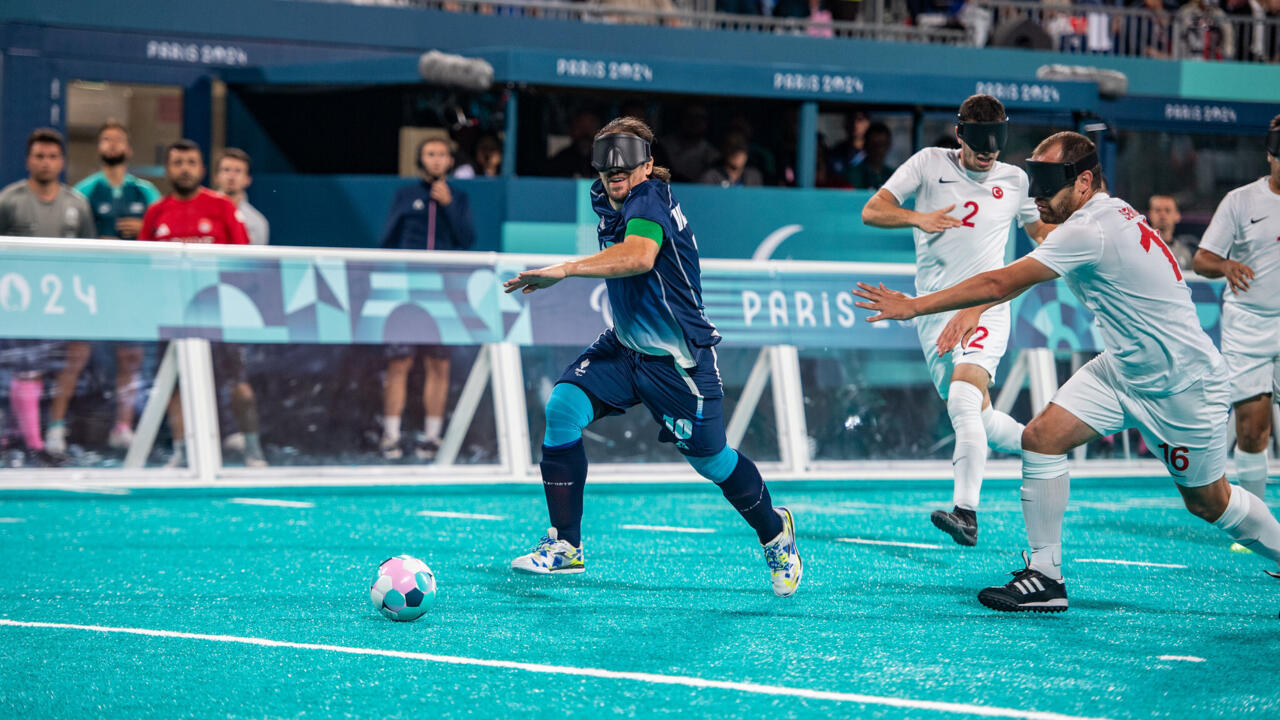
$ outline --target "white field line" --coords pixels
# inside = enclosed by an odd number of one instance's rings
[[[1187,565],[1157,563],[1122,560],[1088,558],[1075,560],[1074,562],[1104,564],[1111,564],[1129,566],[1153,567],[1179,569],[1186,569]]]
[[[906,542],[876,540],[857,538],[836,538],[837,542],[882,546],[887,546],[904,547],[926,549],[943,549],[942,545]]]
[[[26,522],[25,518],[5,517],[0,517],[0,524],[13,524]]]
[[[1104,720],[1047,712],[959,703],[878,696],[771,685],[705,679],[691,676],[666,675],[462,657],[413,652],[319,644],[286,642],[261,638],[191,633],[148,629],[18,621],[0,618],[0,626],[72,630],[184,639],[340,653],[354,655],[377,656],[451,665],[487,667],[545,674],[632,681],[651,684],[713,689],[761,695],[791,697],[866,705],[906,708],[984,717],[1021,718],[1028,720]]]
[[[263,506],[293,508],[312,508],[316,505],[311,502],[283,500],[259,498],[247,498],[239,497],[230,499],[230,503],[255,506]]]
[[[488,514],[442,511],[424,510],[415,514],[419,516],[439,518],[468,519],[487,520],[498,521],[506,519],[504,516]]]
[[[1168,661],[1182,661],[1196,663],[1205,662],[1205,658],[1194,656],[1172,655],[1162,655],[1157,659]]]
[[[626,524],[621,526],[622,529],[658,532],[689,533],[714,533],[715,529],[670,526],[633,524]]]

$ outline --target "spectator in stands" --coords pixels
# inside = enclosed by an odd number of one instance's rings
[[[1167,58],[1171,56],[1172,38],[1172,29],[1171,14],[1178,9],[1174,0],[1130,0],[1135,5],[1146,9],[1148,13],[1144,15],[1125,15],[1123,30],[1126,43],[1131,43],[1130,49],[1151,58]]]
[[[851,185],[843,176],[830,171],[830,165],[825,143],[820,141],[817,145],[816,152],[815,179],[814,187],[828,189],[852,189]]]
[[[450,186],[446,179],[452,163],[449,142],[442,137],[431,137],[421,143],[416,154],[422,179],[397,191],[388,219],[382,243],[383,248],[423,250],[466,250],[474,245],[474,231],[467,194]],[[442,440],[443,423],[449,387],[451,352],[448,346],[387,345],[385,349],[388,362],[384,387],[383,429],[379,449],[385,458],[393,460],[403,457],[401,445],[401,418],[406,401],[408,376],[416,355],[423,355],[426,375],[423,394],[425,420],[423,432],[415,440],[415,454],[421,460],[434,460]]]
[[[138,240],[221,244],[249,245],[250,239],[234,203],[226,196],[201,186],[206,172],[200,148],[194,141],[183,139],[169,144],[164,153],[165,176],[172,189],[171,193],[148,208],[139,232]],[[169,400],[168,415],[173,442],[173,453],[167,467],[185,466],[185,432],[180,395],[176,388]],[[224,376],[243,378],[243,361],[238,350],[231,352],[216,349],[236,347],[216,343],[214,361],[216,370],[227,370]],[[252,405],[252,415],[243,414],[237,418],[245,435],[257,432],[256,405]],[[238,402],[235,407],[243,413],[247,412],[246,403]],[[259,464],[247,457],[247,464]]]
[[[1180,235],[1175,234],[1176,225],[1182,220],[1178,205],[1174,197],[1166,195],[1152,195],[1149,200],[1147,218],[1152,226],[1166,243],[1182,268],[1188,270],[1192,269],[1192,261],[1199,244],[1198,237],[1184,233]]]
[[[715,0],[715,11],[721,13],[726,13],[748,15],[761,15],[761,9],[759,0]]]
[[[833,21],[832,13],[828,8],[825,0],[809,0],[809,25],[806,31],[808,36],[830,38],[834,36]]]
[[[775,155],[771,149],[754,140],[754,129],[750,121],[745,114],[740,112],[734,114],[730,119],[728,124],[729,132],[741,135],[746,141],[748,149],[748,165],[759,169],[762,175],[763,183],[770,184],[775,183],[776,165]],[[663,162],[665,158],[660,158],[655,150],[655,162],[663,167],[668,167],[669,163]]]
[[[759,186],[764,183],[760,171],[748,164],[748,146],[745,137],[738,133],[729,133],[722,144],[719,162],[703,174],[699,181],[704,184],[714,184],[722,187],[747,186]]]
[[[600,6],[607,8],[615,8],[640,11],[653,14],[662,13],[674,13],[677,9],[674,4],[673,0],[600,0]],[[629,14],[612,14],[604,16],[606,22],[625,24],[655,24],[655,19],[649,14]],[[679,26],[679,21],[673,18],[664,18],[661,23],[668,26]]]
[[[229,147],[222,151],[215,162],[214,189],[226,195],[236,206],[249,235],[250,243],[254,245],[269,245],[269,222],[247,199],[247,189],[252,183],[250,156],[243,150]]]
[[[847,134],[846,138],[832,149],[829,155],[829,162],[831,173],[838,175],[844,175],[851,166],[861,162],[865,157],[864,145],[866,132],[871,122],[866,112],[860,111],[854,111],[847,116],[846,126]]]
[[[45,238],[94,238],[95,230],[92,213],[85,198],[73,188],[59,181],[65,162],[65,141],[61,133],[49,128],[40,128],[29,134],[26,144],[27,179],[15,182],[0,191],[0,236],[19,236]],[[7,349],[22,359],[13,367],[9,388],[10,405],[28,451],[42,455],[48,449],[40,431],[39,403],[43,388],[43,344],[10,340]]]
[[[128,173],[127,164],[132,155],[127,128],[118,121],[109,119],[98,129],[97,146],[101,169],[74,186],[86,198],[93,214],[98,238],[133,240],[137,238],[146,209],[160,199],[160,194],[153,184]],[[126,450],[132,442],[134,414],[139,385],[138,372],[143,362],[143,348],[137,342],[117,342],[116,347],[116,417],[108,436],[108,446]],[[61,456],[67,452],[65,420],[67,409],[81,373],[90,358],[91,347],[88,342],[67,342],[66,362],[56,381],[57,389],[50,408],[50,419],[45,441],[50,453]]]
[[[773,6],[773,16],[780,18],[807,18],[810,14],[810,0],[776,0]]]
[[[1235,51],[1234,31],[1224,11],[1211,0],[1191,0],[1180,8],[1177,14],[1177,26],[1181,32],[1182,57],[1212,60],[1233,59]]]
[[[867,129],[865,139],[865,156],[862,161],[848,168],[845,176],[854,188],[867,189],[877,189],[887,181],[896,168],[885,161],[892,145],[892,134],[888,126],[881,122],[874,122]]]
[[[592,144],[595,134],[600,128],[600,117],[595,111],[583,108],[574,112],[570,126],[570,144],[549,160],[543,174],[555,177],[594,178],[598,175],[590,165]]]
[[[685,106],[682,113],[679,130],[675,135],[666,137],[662,144],[667,154],[673,182],[697,182],[703,175],[718,159],[718,152],[706,138],[710,116],[705,106],[697,103]]]
[[[502,146],[497,138],[492,135],[483,135],[477,140],[474,151],[474,160],[470,163],[453,170],[452,177],[456,179],[469,179],[477,177],[495,177],[500,175],[503,156]]]

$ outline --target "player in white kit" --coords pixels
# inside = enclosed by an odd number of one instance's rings
[[[1128,204],[1103,192],[1095,146],[1081,134],[1063,131],[1040,143],[1028,165],[1031,189],[1044,223],[1061,223],[1036,250],[1005,268],[980,274],[946,290],[914,298],[861,283],[855,293],[867,300],[856,305],[879,312],[867,320],[902,319],[1011,299],[1033,285],[1060,277],[1094,316],[1106,349],[1063,384],[1051,403],[1027,425],[1023,435],[1022,507],[1032,555],[1007,585],[983,589],[978,598],[985,606],[1004,611],[1066,611],[1067,597],[1061,571],[1061,533],[1069,486],[1067,452],[1095,438],[1137,426],[1172,475],[1190,512],[1227,532],[1238,542],[1271,561],[1280,564],[1280,525],[1257,496],[1230,485],[1226,479],[1228,392],[1224,361],[1200,326],[1190,294],[1174,256],[1144,218]]]
[[[1042,222],[1033,201],[1027,195],[1028,178],[1022,169],[996,160],[1007,139],[1008,121],[1003,105],[991,95],[970,96],[960,107],[955,131],[961,149],[926,148],[916,153],[899,168],[865,206],[861,217],[866,224],[883,228],[913,227],[917,260],[916,289],[920,294],[938,291],[980,273],[1004,266],[1011,224],[1016,221],[1038,242],[1053,228]],[[935,510],[930,520],[961,545],[975,546],[977,535],[976,512],[989,446],[1006,453],[1019,454],[1022,425],[991,406],[988,390],[1007,347],[1011,323],[1009,305],[996,304],[963,311],[974,331],[954,353],[941,353],[935,348],[940,335],[956,313],[945,313],[917,319],[916,327],[934,385],[944,401],[955,433],[953,511]],[[914,195],[914,211],[901,207]]]
[[[1204,277],[1226,277],[1229,285],[1223,304],[1221,347],[1230,379],[1230,400],[1236,412],[1237,444],[1235,453],[1238,485],[1264,499],[1267,476],[1267,448],[1271,435],[1272,402],[1280,395],[1280,114],[1271,121],[1266,143],[1270,175],[1232,191],[1221,202],[1202,239],[1192,267]]]

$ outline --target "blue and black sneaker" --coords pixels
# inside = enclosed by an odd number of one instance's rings
[[[530,553],[515,558],[510,566],[514,571],[531,574],[569,574],[585,572],[585,556],[581,546],[575,547],[568,542],[558,538],[557,530],[552,526]]]

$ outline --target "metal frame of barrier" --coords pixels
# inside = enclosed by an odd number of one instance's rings
[[[196,336],[173,339],[158,369],[155,390],[138,423],[135,442],[122,469],[71,468],[0,471],[0,488],[366,485],[458,483],[536,482],[538,473],[531,450],[520,345],[506,341],[484,343],[465,380],[436,464],[423,466],[293,466],[262,468],[223,468],[209,341]],[[726,428],[730,442],[738,445],[767,388],[772,392],[780,461],[760,464],[767,477],[798,479],[896,479],[950,477],[950,465],[943,461],[816,461],[810,453],[798,348],[790,344],[773,344],[760,347]],[[84,257],[104,258],[103,249],[118,253],[131,272],[143,254],[150,269],[178,267],[185,258],[207,273],[211,256],[319,264],[329,260],[424,263],[424,253],[400,251],[345,250],[275,247],[237,247],[66,240],[0,239],[0,256],[7,254],[9,262],[0,286],[9,287],[23,271],[22,261],[57,254],[60,266]],[[1007,411],[1025,387],[1029,387],[1033,411],[1045,407],[1058,385],[1054,352],[1040,347],[1020,350],[994,404]],[[189,465],[185,469],[142,468],[174,388],[181,392]],[[454,465],[460,445],[475,417],[486,388],[491,388],[499,462],[487,465]],[[598,463],[593,464],[593,482],[670,481],[703,482],[685,463]],[[493,265],[494,269],[555,262],[559,257],[486,253],[431,253],[430,267]],[[1076,472],[1145,475],[1163,472],[1155,461],[1088,462],[1076,462]],[[806,272],[832,272],[833,264],[771,260],[761,278],[795,273],[801,284]],[[836,263],[833,269],[841,274],[912,273],[910,266]],[[761,261],[704,261],[704,265],[730,271],[761,271]],[[989,467],[989,477],[1014,477],[1020,472],[1016,461],[994,461]],[[10,312],[8,289],[3,291],[3,311]],[[5,328],[20,338],[19,325],[9,322]],[[767,298],[765,314],[773,314],[773,299]],[[29,298],[23,309],[39,307]]]

